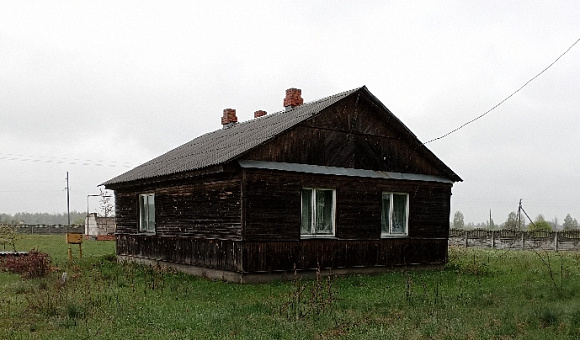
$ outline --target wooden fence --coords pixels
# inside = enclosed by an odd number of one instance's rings
[[[33,224],[23,224],[21,225],[17,225],[16,229],[18,233],[27,234],[57,234],[74,233],[78,233],[85,234],[85,225],[71,225],[69,229],[67,225],[55,225]]]
[[[494,231],[480,229],[472,230],[467,230],[451,229],[449,237],[449,246],[490,248],[499,249],[536,249],[562,251],[566,250],[575,251],[580,251],[580,230],[567,230],[554,232],[540,231],[533,231],[493,230]]]

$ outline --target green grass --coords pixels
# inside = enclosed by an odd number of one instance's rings
[[[23,235],[23,238],[18,241],[17,246],[17,251],[27,251],[34,249],[50,254],[52,260],[59,263],[67,260],[68,255],[68,245],[66,241],[64,233],[63,235]],[[84,240],[82,245],[83,255],[90,257],[112,254],[115,252],[115,243],[110,241],[104,241]],[[71,245],[73,258],[79,258],[79,245]]]
[[[83,245],[84,257],[69,264],[66,260],[67,248],[63,236],[29,236],[19,242],[24,248],[35,247],[50,254],[57,268],[48,278],[23,280],[17,275],[0,272],[0,339],[144,339],[453,339],[572,339],[580,337],[580,254],[574,253],[450,249],[450,264],[444,270],[396,271],[376,276],[354,276],[342,278],[282,282],[260,285],[242,285],[210,281],[156,268],[127,264],[117,264],[112,256],[114,249],[114,242],[86,241]],[[68,278],[64,285],[60,280],[65,270]]]

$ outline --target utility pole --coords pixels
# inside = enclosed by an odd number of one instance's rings
[[[79,257],[82,258],[82,234],[73,234],[69,233],[70,229],[70,196],[69,191],[70,193],[69,182],[69,174],[67,170],[66,182],[67,202],[67,227],[66,240],[68,244],[68,260],[72,262],[72,253],[71,244],[79,244]]]
[[[519,202],[517,218],[516,223],[516,228],[517,230],[521,230],[521,222],[522,216],[521,218],[522,203],[522,199],[520,199]]]
[[[69,190],[70,192],[69,183],[69,174],[67,170],[66,180],[66,184],[67,200],[67,233],[69,232],[70,226],[70,199]]]

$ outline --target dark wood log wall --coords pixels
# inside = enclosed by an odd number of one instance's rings
[[[117,228],[116,229],[116,233],[121,234],[129,234],[138,232],[138,208],[137,197],[138,193],[131,191],[119,190],[115,190],[115,215]]]
[[[156,236],[187,236],[220,239],[241,240],[242,235],[241,220],[241,179],[239,175],[221,174],[222,175],[196,177],[167,183],[156,188],[145,186],[127,189],[115,189],[116,201],[117,233],[126,234],[138,234],[138,197],[140,193],[155,192]]]
[[[241,180],[236,178],[212,181],[213,178],[200,181],[194,181],[190,184],[156,189],[156,205],[157,233],[161,235],[187,236],[235,240],[241,240],[242,229],[240,216],[241,204]]]
[[[273,241],[278,240],[300,240],[301,187],[330,188],[336,190],[336,237],[342,239],[379,239],[381,231],[381,208],[382,192],[397,192],[409,194],[409,237],[420,238],[447,238],[449,227],[451,185],[447,184],[431,182],[387,180],[353,177],[304,174],[278,171],[258,170],[246,170],[246,200],[244,240],[252,241],[263,240]]]
[[[119,189],[115,190],[116,198],[117,232],[117,254],[187,265],[237,272],[242,272],[242,245],[240,241],[242,236],[241,219],[241,175],[226,173],[214,175],[200,176],[188,179],[169,180],[164,184],[158,184],[158,189],[151,185]],[[156,235],[144,235],[138,233],[138,195],[147,192],[155,192],[156,228]]]
[[[317,266],[340,268],[442,263],[446,262],[449,212],[450,185],[430,182],[385,180],[351,177],[319,175],[252,169],[246,169],[244,175],[236,175],[226,180],[212,181],[205,179],[199,183],[184,184],[156,190],[156,205],[158,232],[156,236],[138,235],[136,231],[137,220],[136,193],[117,193],[119,222],[117,245],[118,254],[239,272],[289,271],[295,266],[299,269],[311,269]],[[336,239],[300,239],[300,193],[303,186],[337,189]],[[380,239],[381,195],[382,191],[409,192],[409,238]],[[245,178],[244,209],[245,229],[241,231],[240,223],[241,181],[235,178]],[[222,223],[212,219],[201,219],[212,209],[216,209],[215,214],[222,214]]]

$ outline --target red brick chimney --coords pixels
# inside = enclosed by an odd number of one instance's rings
[[[227,108],[223,110],[223,116],[221,120],[224,129],[225,128],[230,127],[233,123],[237,123],[238,120],[236,114],[236,109]]]
[[[301,90],[296,88],[290,88],[286,90],[286,96],[284,99],[284,106],[286,109],[290,109],[303,104],[303,100],[301,96]]]
[[[263,110],[259,110],[254,112],[254,118],[255,118],[261,117],[267,114],[267,112]]]

